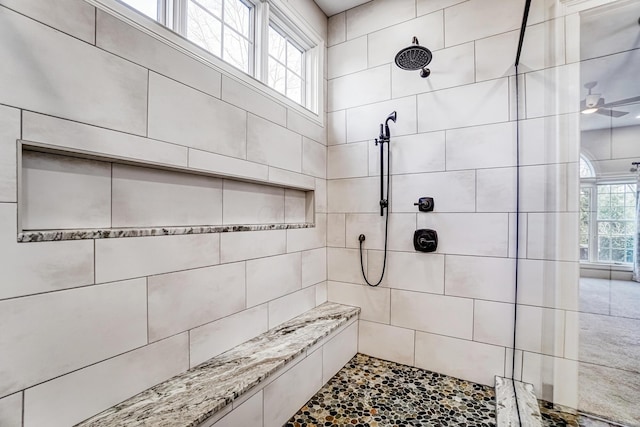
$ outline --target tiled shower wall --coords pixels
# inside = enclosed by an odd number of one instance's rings
[[[359,352],[491,385],[494,375],[511,375],[515,297],[516,233],[516,107],[520,104],[520,162],[521,166],[518,334],[516,342],[516,377],[534,383],[539,397],[576,408],[575,386],[577,371],[573,339],[576,326],[567,320],[577,307],[578,256],[577,229],[578,91],[576,43],[565,41],[565,27],[574,22],[558,1],[533,0],[520,71],[521,98],[516,103],[515,56],[525,0],[376,0],[329,18],[328,79],[328,299],[361,307]],[[384,219],[379,214],[379,157],[373,139],[379,134],[379,124],[395,109],[399,120],[391,125],[391,180],[388,269],[379,288],[365,286],[360,270],[358,234],[366,234],[364,260],[370,280],[378,280],[383,260]],[[434,52],[430,78],[422,79],[417,72],[402,71],[393,64],[395,54],[415,37]],[[416,228],[433,228],[439,233],[439,248],[434,254],[414,252],[411,239]],[[423,196],[435,197],[435,212],[419,213],[413,203]]]
[[[195,60],[81,0],[52,2],[0,0],[0,147],[0,389],[0,425],[5,426],[69,426],[326,301],[326,140],[324,128],[292,109]],[[16,138],[76,151],[90,151],[106,157],[220,173],[274,184],[315,189],[315,228],[306,229],[32,243],[17,243],[17,191]],[[289,2],[324,38],[327,19],[311,0]],[[171,200],[154,208],[154,222],[165,212],[173,212]],[[84,186],[82,179],[74,179],[74,185]],[[41,195],[55,199],[65,194]]]

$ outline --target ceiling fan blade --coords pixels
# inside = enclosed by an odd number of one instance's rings
[[[624,116],[630,113],[624,112],[620,111],[607,109],[603,108],[601,108],[595,113],[602,115],[617,118]]]
[[[616,101],[608,103],[602,105],[603,108],[607,108],[619,106],[626,105],[638,102],[640,102],[640,96],[635,96],[637,97],[633,97]]]

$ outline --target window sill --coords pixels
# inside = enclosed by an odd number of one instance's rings
[[[624,264],[604,263],[580,262],[580,267],[585,268],[597,270],[621,271],[628,272],[633,271],[633,266],[630,264]]]

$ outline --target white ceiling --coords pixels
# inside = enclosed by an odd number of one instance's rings
[[[360,5],[366,3],[371,0],[314,0],[316,3],[323,11],[328,17]]]

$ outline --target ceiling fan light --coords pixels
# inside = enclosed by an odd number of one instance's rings
[[[583,114],[592,114],[598,111],[599,108],[587,108],[583,110],[580,112]]]

